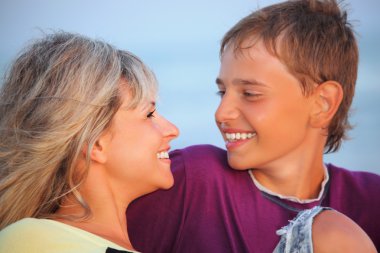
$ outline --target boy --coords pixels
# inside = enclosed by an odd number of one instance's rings
[[[345,214],[358,224],[371,238],[378,250],[380,249],[380,221],[377,217],[380,212],[380,176],[363,172],[351,172],[323,162],[323,153],[334,152],[338,150],[349,128],[348,115],[354,92],[357,73],[358,49],[352,30],[346,19],[346,12],[341,12],[335,1],[297,0],[273,5],[255,12],[243,19],[227,32],[221,43],[221,69],[216,81],[222,99],[214,117],[226,143],[227,152],[211,146],[195,146],[176,151],[171,154],[173,172],[175,176],[175,187],[166,192],[158,192],[137,201],[129,209],[128,226],[135,246],[145,252],[272,252],[279,241],[276,231],[287,224],[298,212],[318,205],[331,207]]]

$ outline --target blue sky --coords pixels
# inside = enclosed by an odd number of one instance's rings
[[[209,143],[223,147],[223,142],[214,123],[213,115],[220,99],[216,95],[215,79],[219,69],[218,53],[220,40],[225,32],[240,19],[256,9],[278,1],[269,0],[207,1],[196,0],[188,1],[163,0],[159,1],[117,0],[113,1],[67,0],[0,0],[0,32],[1,36],[0,59],[0,73],[4,72],[7,66],[17,53],[30,39],[40,37],[42,33],[57,30],[81,33],[94,38],[101,38],[120,48],[133,52],[152,68],[156,74],[160,84],[159,111],[181,128],[181,135],[173,144],[174,149],[194,144]],[[352,120],[356,127],[351,133],[352,140],[345,142],[341,150],[336,154],[326,156],[326,160],[355,170],[369,170],[380,173],[378,158],[380,154],[380,134],[377,129],[380,124],[380,86],[378,82],[378,74],[380,70],[380,28],[380,1],[376,0],[352,0],[344,2],[348,5],[350,19],[357,31],[361,56],[359,68],[359,73]]]

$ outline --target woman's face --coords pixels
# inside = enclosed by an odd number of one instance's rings
[[[134,109],[126,109],[129,93],[124,91],[123,97],[124,101],[122,105],[115,115],[109,128],[103,137],[106,141],[106,155],[107,159],[105,163],[108,175],[113,184],[116,184],[127,189],[136,191],[138,195],[148,193],[160,188],[166,189],[171,187],[174,181],[170,168],[170,160],[168,154],[170,147],[170,141],[177,137],[179,133],[177,127],[167,120],[156,111],[155,105],[155,101],[150,101]]]

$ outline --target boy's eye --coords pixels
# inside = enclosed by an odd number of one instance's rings
[[[256,98],[262,95],[263,94],[255,92],[249,91],[244,91],[243,94],[243,96],[250,98]]]
[[[147,118],[151,118],[155,117],[154,114],[156,110],[155,108],[154,110],[150,112],[147,114]]]

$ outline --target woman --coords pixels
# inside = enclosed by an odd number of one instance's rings
[[[49,35],[27,48],[15,61],[3,85],[0,95],[0,230],[0,252],[134,252],[128,235],[125,211],[132,200],[160,188],[167,189],[173,185],[168,153],[170,141],[178,136],[178,129],[157,113],[155,108],[156,80],[153,73],[135,56],[128,52],[119,50],[104,42],[69,33],[62,32]]]

